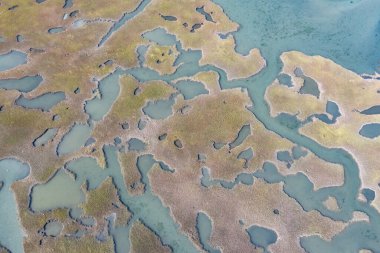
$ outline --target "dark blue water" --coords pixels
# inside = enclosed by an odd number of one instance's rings
[[[362,114],[369,115],[373,115],[380,114],[380,105],[375,105],[377,106],[373,106],[365,110],[361,111]]]

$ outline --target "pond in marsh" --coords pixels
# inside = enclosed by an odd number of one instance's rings
[[[25,64],[27,61],[27,55],[24,53],[19,51],[15,51],[13,50],[9,52],[4,54],[0,54],[0,71],[3,71],[11,69],[23,64]]]
[[[20,253],[24,252],[23,245],[23,240],[24,234],[20,223],[17,204],[14,194],[11,188],[12,183],[25,178],[29,175],[30,171],[29,165],[15,159],[9,158],[7,159],[0,160],[0,229],[0,244],[14,253]]]

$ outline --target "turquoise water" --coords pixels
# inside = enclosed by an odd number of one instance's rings
[[[25,53],[18,51],[13,51],[13,50],[9,52],[4,54],[1,54],[0,57],[0,71],[5,71],[26,63],[27,61],[27,56]]]
[[[269,62],[269,66],[275,62],[281,52],[295,50],[314,55],[321,55],[331,59],[347,68],[360,73],[372,73],[379,67],[380,51],[380,17],[379,13],[380,1],[376,0],[353,1],[345,0],[244,0],[237,1],[222,0],[212,0],[217,4],[221,5],[227,15],[234,21],[241,25],[239,31],[234,34],[237,44],[236,48],[238,52],[245,54],[252,48],[258,47]]]
[[[301,237],[300,241],[301,245],[306,251],[314,253],[325,253],[348,252],[348,253],[355,252],[359,252],[359,250],[364,249],[372,250],[374,253],[378,253],[380,248],[379,237],[379,226],[373,226],[366,222],[357,222],[353,223],[345,229],[339,234],[334,237],[331,242],[322,240],[319,236]]]

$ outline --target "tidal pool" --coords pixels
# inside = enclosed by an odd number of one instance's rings
[[[134,151],[139,152],[145,150],[146,146],[146,143],[145,143],[139,139],[135,138],[131,138],[128,142],[128,150],[130,151]]]
[[[282,73],[278,75],[277,78],[279,80],[280,84],[282,84],[289,87],[293,87],[293,85],[292,81],[291,76],[290,76],[286,74]]]
[[[174,87],[178,89],[180,93],[184,96],[185,100],[193,99],[194,98],[200,95],[205,94],[209,94],[209,92],[204,86],[202,83],[189,80],[182,80],[180,81],[179,81],[174,84]]]
[[[327,101],[326,108],[326,113],[327,113],[332,116],[332,118],[325,114],[319,114],[313,115],[309,118],[315,117],[327,124],[332,124],[336,123],[337,117],[338,119],[341,115],[338,105],[335,102],[331,101]]]
[[[86,124],[81,124],[75,123],[71,128],[62,138],[61,142],[58,144],[57,149],[57,155],[60,156],[71,153],[77,151],[86,144],[90,136],[92,131],[92,127]]]
[[[175,45],[177,41],[176,38],[176,36],[168,34],[165,29],[161,28],[157,28],[155,29],[147,32],[142,35],[143,38],[147,39],[156,43],[161,46],[168,46]]]
[[[368,138],[373,139],[379,136],[380,136],[380,123],[372,123],[362,126],[362,127],[358,133],[364,137]]]
[[[37,147],[45,145],[48,141],[52,140],[57,133],[58,132],[58,128],[51,128],[47,129],[38,137],[32,143],[34,147]]]
[[[158,120],[160,119],[164,119],[170,116],[173,112],[172,106],[174,105],[176,95],[174,94],[175,95],[171,95],[169,99],[165,99],[154,101],[149,101],[146,106],[142,109],[144,113],[150,117],[150,118]]]
[[[247,137],[251,134],[251,128],[249,124],[245,125],[243,125],[241,129],[239,131],[236,138],[230,143],[229,144],[229,148],[232,149],[242,144]]]
[[[81,185],[76,182],[74,178],[70,175],[63,169],[59,169],[46,183],[35,185],[32,189],[30,195],[30,209],[35,212],[42,212],[56,209],[61,208],[72,208],[85,201],[85,195],[81,189]]]
[[[274,244],[277,240],[277,233],[272,230],[267,228],[254,225],[247,229],[247,233],[249,234],[251,242],[256,246],[264,249],[264,252],[269,252],[267,249],[269,245]]]
[[[117,69],[116,71],[110,74],[99,82],[98,85],[99,95],[90,100],[86,102],[85,107],[85,112],[89,115],[92,120],[97,121],[101,120],[108,112],[118,96],[120,92],[119,77],[120,79],[121,69]]]
[[[199,239],[202,246],[205,251],[211,253],[220,253],[221,251],[212,247],[209,243],[210,237],[211,239],[212,229],[212,222],[208,215],[202,212],[199,212],[196,218],[196,228],[198,232]]]
[[[63,27],[56,27],[48,29],[48,33],[51,34],[53,34],[60,33],[65,31],[65,28]]]
[[[61,232],[63,229],[63,225],[62,223],[58,221],[52,220],[53,221],[48,221],[45,225],[43,229],[43,233],[47,236],[53,237],[57,237]]]
[[[26,93],[31,91],[38,87],[39,85],[43,80],[43,78],[39,75],[35,75],[37,76],[29,76],[23,77],[19,79],[1,79],[0,82],[0,89],[11,90],[18,90],[18,91]]]
[[[11,50],[10,52],[3,54],[0,55],[0,71],[3,71],[11,69],[23,64],[25,64],[27,61],[27,56],[25,53],[18,51]]]
[[[249,173],[242,173],[238,174],[234,180],[235,181],[229,181],[217,179],[212,179],[211,177],[209,168],[204,167],[202,168],[201,169],[201,175],[200,183],[203,187],[207,187],[208,188],[214,186],[220,186],[226,189],[233,189],[236,185],[240,183],[246,185],[252,185],[254,181],[254,175]]]
[[[52,93],[45,93],[39,96],[32,98],[27,98],[22,95],[16,99],[15,104],[23,107],[29,109],[39,109],[43,111],[48,111],[57,104],[65,99],[66,97],[64,92],[54,92]]]

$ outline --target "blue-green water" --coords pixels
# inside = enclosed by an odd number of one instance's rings
[[[363,136],[363,137],[370,138],[372,139],[377,137],[380,136],[380,123],[370,123],[365,125],[360,129],[359,134]]]
[[[77,151],[86,144],[87,141],[90,137],[92,131],[92,127],[90,125],[84,124],[79,124],[75,123],[67,133],[63,136],[61,141],[58,145],[56,151],[58,156],[59,156],[71,153]]]
[[[175,83],[174,85],[175,89],[176,87],[180,93],[183,94],[183,95],[186,101],[187,100],[192,99],[202,94],[209,94],[209,91],[205,89],[204,85],[202,83],[189,80],[182,80],[180,81]]]
[[[256,246],[264,249],[264,252],[268,252],[267,249],[268,246],[276,242],[278,237],[276,233],[272,230],[267,228],[254,225],[247,229],[247,233],[249,234],[252,245],[253,244]]]
[[[174,94],[167,99],[163,99],[155,101],[149,101],[146,106],[142,109],[144,113],[153,119],[164,119],[170,116],[173,112],[172,106],[174,105],[176,95]]]
[[[44,235],[48,236],[55,237],[59,235],[63,229],[63,225],[62,223],[58,221],[52,220],[53,221],[48,221],[44,226],[43,231]]]
[[[137,152],[145,150],[146,146],[146,143],[145,143],[141,140],[137,138],[131,138],[128,142],[128,150],[131,151],[137,151]]]
[[[23,239],[24,235],[18,218],[18,214],[17,203],[13,192],[10,187],[15,181],[21,180],[25,178],[29,175],[30,171],[29,165],[22,162],[18,160],[12,159],[4,159],[0,161],[0,233],[0,244],[14,253],[19,253],[23,252]]]
[[[27,56],[25,53],[18,51],[13,51],[13,50],[9,52],[4,54],[1,54],[0,57],[0,71],[5,71],[26,63],[27,61]]]
[[[245,125],[243,125],[241,129],[239,131],[236,138],[230,143],[229,144],[229,148],[232,149],[242,144],[247,137],[251,134],[251,128],[249,124]]]
[[[15,104],[23,107],[29,109],[39,109],[43,111],[48,111],[54,106],[65,99],[66,97],[64,92],[54,92],[52,93],[45,93],[39,96],[32,98],[27,98],[22,95],[16,99]]]
[[[48,141],[52,140],[57,133],[58,132],[58,128],[51,128],[47,129],[38,137],[32,143],[34,147],[37,147],[45,145]]]
[[[347,68],[360,73],[373,73],[380,65],[380,16],[379,12],[380,6],[380,0],[359,0],[355,1],[345,0],[243,0],[236,1],[226,0],[212,0],[222,7],[227,15],[234,21],[241,25],[239,31],[234,34],[236,41],[236,51],[245,54],[252,48],[258,47],[270,64],[274,64],[279,54],[285,51],[296,50],[312,55],[321,55],[331,59]]]
[[[0,80],[0,89],[11,90],[17,90],[21,92],[29,92],[33,90],[39,86],[39,85],[43,80],[43,78],[39,75],[35,75],[37,76],[28,76],[18,79],[4,79]]]
[[[210,237],[211,239],[212,229],[212,224],[211,220],[207,214],[202,212],[197,213],[196,222],[196,226],[198,233],[199,239],[202,246],[205,251],[211,253],[220,253],[221,251],[217,249],[214,249],[209,243]]]
[[[117,70],[100,81],[98,85],[99,95],[90,100],[86,102],[85,106],[85,110],[92,120],[97,121],[101,120],[104,116],[110,109],[112,105],[118,96],[120,91],[119,78],[121,71],[122,70],[118,69]]]
[[[162,28],[158,28],[151,31],[149,31],[143,34],[142,37],[146,39],[156,43],[162,46],[168,46],[175,45],[177,41],[176,42],[176,37],[173,35],[168,35],[165,29]]]
[[[60,168],[53,176],[49,181],[43,184],[39,184],[34,186],[31,191],[30,198],[30,209],[35,212],[42,212],[52,210],[59,208],[72,208],[85,201],[85,196],[82,190],[80,185],[75,181],[73,177],[64,170]]]
[[[203,187],[220,186],[226,189],[233,189],[236,185],[241,184],[239,183],[249,186],[247,185],[252,185],[254,181],[254,175],[251,173],[244,173],[244,172],[237,175],[235,179],[233,181],[229,181],[217,179],[212,179],[209,168],[204,167],[202,169],[201,167],[201,172],[202,176],[200,180],[200,183]]]

